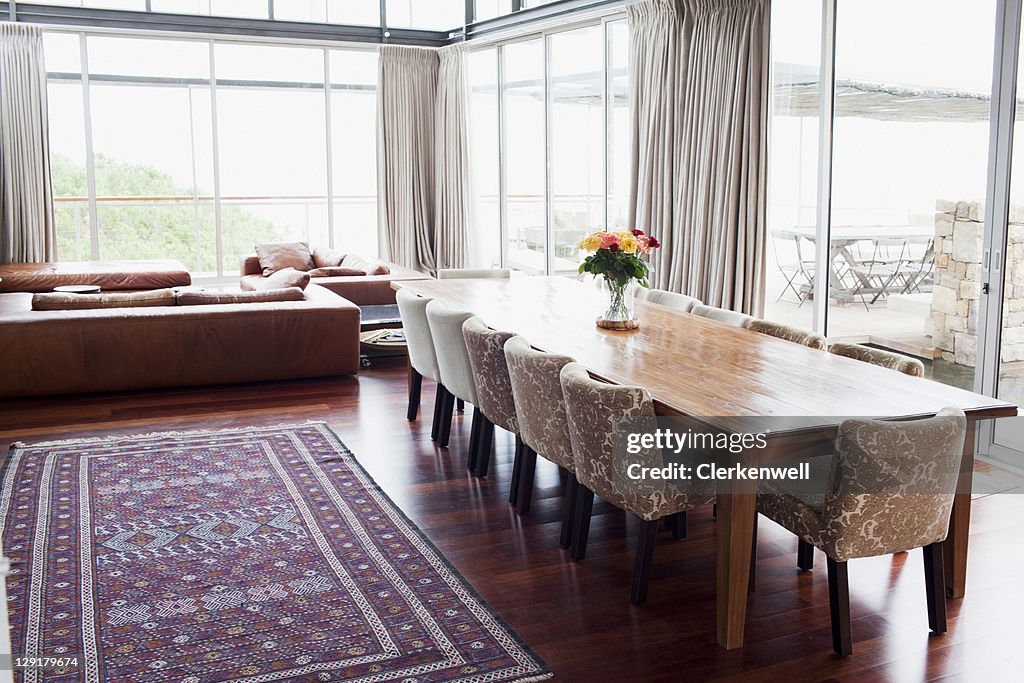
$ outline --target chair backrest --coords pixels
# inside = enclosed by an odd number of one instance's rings
[[[693,307],[702,303],[699,299],[679,293],[658,289],[649,289],[641,287],[637,289],[638,297],[648,301],[646,302],[667,306],[685,312],[690,312]]]
[[[563,367],[574,360],[570,357],[540,352],[532,348],[527,340],[520,336],[514,336],[505,343],[504,350],[510,378],[520,435],[525,444],[547,459],[570,471],[574,471],[574,462],[560,379],[560,373]]]
[[[629,480],[626,469],[633,462],[645,467],[664,467],[661,451],[655,448],[645,449],[625,460],[622,448],[624,444],[621,434],[616,434],[616,426],[640,432],[656,428],[654,407],[650,396],[644,388],[606,384],[592,379],[583,366],[577,363],[569,363],[562,368],[560,378],[566,409],[570,438],[573,449],[577,481],[605,500],[644,519],[656,519],[661,517],[665,488],[659,481]]]
[[[455,396],[475,406],[478,402],[474,378],[462,329],[463,323],[473,315],[469,312],[452,309],[441,300],[435,299],[426,306],[427,317],[434,343],[441,383]]]
[[[437,272],[437,279],[507,279],[511,277],[511,270],[507,268],[502,268],[498,269],[439,269]]]
[[[827,345],[825,337],[814,332],[762,319],[755,319],[749,322],[748,328],[759,333],[779,338],[815,349],[824,350]]]
[[[828,349],[830,353],[847,357],[857,360],[899,371],[904,374],[917,377],[924,377],[924,366],[921,361],[901,354],[850,343],[840,342],[833,342]]]
[[[958,479],[966,432],[966,417],[958,408],[945,408],[935,417],[911,421],[846,420],[839,427],[824,503],[820,547],[836,561],[889,554],[925,546],[945,540]]]
[[[755,319],[751,316],[730,310],[700,304],[694,306],[690,311],[692,314],[711,319],[736,327],[746,327]]]
[[[410,364],[421,375],[435,382],[440,382],[440,373],[433,340],[426,314],[426,308],[433,298],[419,296],[406,288],[396,291],[396,298],[405,334]]]
[[[517,434],[519,430],[508,367],[504,352],[504,344],[512,337],[512,333],[492,330],[479,318],[474,316],[463,322],[463,332],[472,370],[474,375],[477,395],[479,402],[477,406],[490,421],[500,427]]]

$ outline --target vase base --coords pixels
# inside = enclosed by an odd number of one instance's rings
[[[599,328],[624,331],[629,330],[635,330],[639,328],[640,324],[639,320],[615,321],[609,320],[599,317],[596,321],[596,323]]]

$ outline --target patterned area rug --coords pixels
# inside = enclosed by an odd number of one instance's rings
[[[203,683],[217,681],[399,681],[403,683],[533,681],[550,677],[546,668],[489,609],[454,569],[376,485],[337,437],[323,423],[227,431],[176,433],[14,446],[4,464],[0,519],[4,550],[13,565],[7,583],[14,657],[41,658],[44,668],[21,671],[21,680]]]

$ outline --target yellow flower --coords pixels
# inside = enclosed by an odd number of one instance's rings
[[[584,238],[579,244],[579,249],[589,252],[594,252],[601,248],[602,241],[600,237],[596,235],[591,235]]]
[[[619,246],[621,251],[630,254],[637,252],[639,246],[635,237],[631,234],[627,234],[621,238]]]

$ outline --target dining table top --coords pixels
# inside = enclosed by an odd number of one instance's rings
[[[849,417],[902,418],[929,416],[948,406],[957,406],[974,419],[1017,415],[1016,404],[837,355],[638,299],[634,307],[641,327],[630,332],[601,329],[594,324],[608,297],[596,283],[558,276],[525,276],[506,279],[463,279],[399,281],[391,285],[445,301],[449,306],[476,314],[492,328],[520,334],[539,350],[572,356],[594,376],[614,384],[642,386],[650,393],[659,414],[700,417],[702,422],[726,431],[748,432],[763,424],[765,430],[788,433],[834,425]]]

